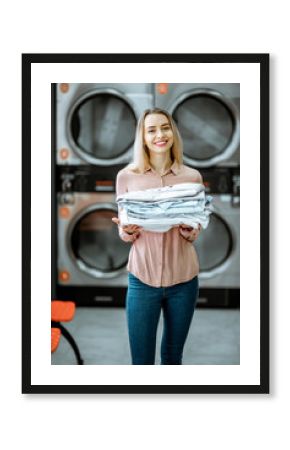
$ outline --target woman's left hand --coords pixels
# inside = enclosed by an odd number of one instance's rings
[[[190,242],[192,242],[196,240],[197,239],[201,229],[201,228],[200,224],[198,229],[195,229],[184,224],[180,224],[182,225],[179,225],[179,232],[183,238],[184,238]]]

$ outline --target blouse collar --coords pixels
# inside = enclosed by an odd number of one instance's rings
[[[168,174],[171,171],[174,175],[178,175],[180,168],[178,164],[175,159],[172,165],[167,171],[164,175]],[[151,171],[155,172],[155,171],[152,167],[148,167],[149,168],[145,169],[145,172]]]

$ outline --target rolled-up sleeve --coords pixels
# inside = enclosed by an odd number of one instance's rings
[[[123,194],[127,192],[127,174],[122,171],[117,174],[116,183],[116,195],[118,196]],[[132,235],[129,234],[124,231],[123,230],[121,226],[118,226],[119,235],[121,239],[125,242],[134,242],[136,238],[136,236]],[[118,209],[120,208],[118,205]]]
[[[198,176],[197,174],[197,179],[196,179],[192,182],[203,184],[203,178],[200,172],[198,171],[197,170]]]

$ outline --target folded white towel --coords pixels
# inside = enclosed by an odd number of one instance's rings
[[[133,191],[117,196],[117,202],[120,200],[126,200],[153,201],[159,201],[165,199],[170,199],[183,197],[194,196],[200,192],[204,191],[204,185],[197,183],[179,183],[181,184],[172,185],[168,186],[137,191]]]
[[[209,219],[208,218],[210,213],[202,216],[200,215],[193,218],[186,218],[182,217],[158,219],[141,219],[129,217],[125,209],[121,209],[119,212],[119,218],[122,226],[131,225],[137,225],[141,227],[146,231],[163,232],[167,232],[171,228],[183,224],[187,225],[195,229],[197,229],[200,223],[203,229],[207,228]]]

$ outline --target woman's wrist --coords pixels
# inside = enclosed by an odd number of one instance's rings
[[[197,238],[202,228],[200,224],[198,224],[198,228],[192,230],[189,235],[185,235],[181,232],[182,237],[187,241],[191,243],[193,243]]]

